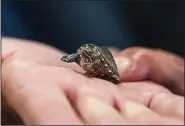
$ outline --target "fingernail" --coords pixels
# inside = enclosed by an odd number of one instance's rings
[[[138,51],[138,52],[134,54],[132,58],[135,60],[139,59],[139,58],[147,53],[147,51],[145,50],[142,50]]]
[[[132,63],[131,65],[131,60],[127,58],[123,57],[116,57],[115,60],[116,63],[118,68],[118,72],[121,74],[125,71],[129,69],[130,67],[131,69]]]

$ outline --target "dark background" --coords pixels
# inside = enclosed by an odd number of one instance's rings
[[[184,19],[185,14],[183,10],[184,4],[184,0],[130,0],[98,1],[58,0],[2,0],[2,32],[3,36],[8,36],[40,41],[51,45],[70,53],[76,51],[77,48],[83,44],[88,43],[93,43],[99,45],[114,46],[120,49],[138,45],[141,46],[146,46],[154,48],[161,48],[175,53],[184,57],[184,41],[183,37],[184,25]]]

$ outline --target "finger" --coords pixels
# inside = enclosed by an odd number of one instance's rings
[[[79,116],[81,115],[76,102],[78,98],[84,95],[86,96],[87,95],[93,96],[109,104],[114,105],[114,101],[112,96],[108,93],[105,91],[103,91],[99,92],[101,91],[96,89],[99,89],[91,86],[84,85],[76,91],[72,90],[69,90],[69,89],[65,91],[69,100],[76,112],[76,114],[77,112]],[[82,120],[84,119],[82,118],[81,118]]]
[[[82,93],[80,97],[77,98],[76,102],[77,108],[79,111],[84,121],[85,120],[88,124],[105,125],[120,125],[127,124],[125,120],[123,120],[123,119],[116,109],[109,103],[101,100],[96,97]]]
[[[84,73],[84,70],[80,68],[77,64],[73,63],[69,64],[61,61],[60,58],[65,55],[67,55],[67,53],[57,50],[57,49],[45,44],[39,42],[26,40],[13,38],[3,38],[2,41],[2,60],[4,65],[4,61],[15,58],[23,59],[27,61],[35,62],[41,64],[51,66],[56,66],[69,68],[81,73]],[[35,55],[36,54],[38,55]]]
[[[131,110],[135,111],[136,110],[131,109],[130,109],[126,111],[126,115],[124,115],[124,120],[129,119],[126,121],[130,121],[129,124],[170,124],[173,123],[173,124],[182,123],[178,120],[174,120],[173,118],[171,122],[167,121],[167,119],[151,111],[149,111],[149,113],[144,114],[139,118],[135,119],[134,117],[138,115],[132,115],[127,113],[132,113],[132,111]],[[107,96],[102,94],[106,93],[104,92],[105,93],[101,92],[101,94],[98,90],[97,92],[97,88],[94,92],[94,88],[96,88],[91,86],[89,87],[82,87],[81,90],[79,90],[77,97],[87,96],[90,95],[99,99],[100,100],[113,106],[112,100],[111,100],[112,98],[108,95],[110,97],[105,97]],[[132,105],[131,106],[129,102],[128,104],[130,105],[127,105],[124,104],[121,108],[122,108],[121,111],[122,109],[121,113],[122,111],[123,113],[123,106],[125,109],[126,105],[127,107],[130,106],[131,108],[134,108],[132,107],[131,107]],[[157,92],[157,88],[154,88],[154,92],[156,93],[161,91],[158,90]],[[155,117],[151,119],[151,120],[146,118],[150,116],[150,115],[150,113],[152,117]],[[158,123],[156,123],[156,119],[155,121],[154,119],[158,118]],[[141,105],[147,109],[148,109],[148,108],[141,104]],[[78,106],[75,108],[79,109],[79,107]],[[125,101],[122,101],[122,103],[125,103]],[[145,118],[147,119],[145,120],[143,120],[144,117]],[[141,97],[137,95],[135,95],[138,97]],[[81,111],[79,110],[81,114],[82,109]],[[149,83],[148,86],[149,84],[151,88],[151,86]],[[92,118],[91,122],[93,120]],[[128,97],[123,97],[126,98]],[[138,108],[137,106],[136,109]],[[140,110],[142,110],[141,108]],[[125,114],[125,110],[124,113]],[[96,122],[95,124],[97,124]],[[111,124],[110,122],[109,124]],[[127,112],[128,111],[130,112]]]
[[[169,94],[164,93],[157,95],[155,97],[154,96],[149,107],[154,111],[161,114],[161,115],[175,117],[182,119],[184,119],[184,97],[178,96],[173,94]]]
[[[95,108],[93,109],[98,109],[97,111],[99,111],[99,109],[97,107],[99,106],[97,102],[97,106],[95,101],[90,107],[90,102],[88,105],[85,101],[90,98],[88,97],[92,97],[96,99],[96,98],[102,102],[103,102],[113,107],[112,109],[115,108],[114,112],[115,111],[117,110],[116,106],[114,106],[115,104],[115,99],[113,98],[117,97],[118,93],[117,86],[113,85],[108,82],[109,83],[105,83],[103,80],[96,79],[88,81],[85,82],[89,84],[78,86],[78,89],[75,94],[74,94],[74,90],[72,90],[68,89],[68,95],[72,95],[70,99],[74,107],[81,116],[85,122],[92,124],[116,124],[120,124],[120,120],[121,119],[117,118],[117,113],[115,116],[116,116],[116,120],[115,121],[114,120],[114,118],[107,116],[102,116],[105,114],[100,114],[92,109],[88,108],[91,107]],[[90,111],[88,111],[86,110],[90,109]],[[91,116],[91,118],[89,118],[87,117]],[[113,120],[110,120],[109,118],[113,119]],[[109,111],[110,113],[113,111]],[[94,114],[92,113],[93,111],[94,113]],[[80,78],[79,80],[81,80]],[[114,113],[113,116],[114,117]],[[86,97],[87,95],[87,98]],[[107,111],[108,113],[108,110]],[[116,121],[116,123],[115,122]]]
[[[152,120],[152,119],[151,118],[157,118],[159,116],[148,109],[147,108],[147,107],[143,105],[132,101],[126,100],[125,100],[123,104],[125,104],[121,106],[121,112],[122,116],[128,121],[133,123],[131,124],[151,124]],[[151,117],[149,120],[147,117],[148,117]]]
[[[104,90],[100,88],[102,87],[96,84],[87,84],[89,85],[85,85],[81,86],[77,91],[76,97],[75,99],[75,97],[73,97],[75,100],[77,97],[80,97],[82,93],[87,95],[90,94],[88,95],[93,95],[93,96],[98,98],[104,101],[104,102],[111,103],[109,104],[114,105],[114,98],[112,94],[108,92],[108,90],[104,88]]]
[[[72,96],[68,96],[71,97],[75,98],[77,94],[76,95],[77,91],[81,90],[85,90],[86,92],[90,92],[97,95],[99,97],[103,97],[112,101],[112,102],[116,102],[119,98],[119,90],[117,86],[108,81],[97,78],[91,78],[84,76],[80,74],[75,73],[75,72],[68,69],[55,67],[52,67],[52,69],[47,77],[43,77],[46,78],[52,75],[50,74],[61,73],[56,75],[55,77],[59,79],[60,77],[60,85],[62,89],[65,89],[65,92]],[[67,78],[63,76],[65,73],[65,76],[70,76],[70,78]],[[76,80],[78,81],[73,81]],[[72,78],[74,79],[71,79]]]
[[[57,125],[62,124],[70,124],[68,125],[75,124],[82,124],[78,118],[77,118],[75,113],[69,103],[64,94],[62,94],[60,90],[56,89],[53,87],[40,87],[39,86],[35,87],[26,89],[25,88],[16,92],[17,93],[15,93],[10,94],[14,96],[15,100],[11,99],[11,105],[12,105],[23,120],[25,124],[53,124]]]
[[[148,106],[150,103],[152,97],[152,93],[148,91],[146,92],[144,92],[132,89],[126,88],[124,88],[120,90],[120,97],[121,97],[119,102],[117,102],[121,105],[123,104],[125,99],[140,103],[146,106]]]
[[[81,76],[77,76],[77,75],[73,78],[77,77],[78,78],[78,82],[73,85],[75,86],[65,86],[65,91],[72,103],[73,104],[76,98],[79,97],[79,93],[82,92],[83,92],[87,94],[93,94],[93,96],[97,97],[105,102],[107,102],[114,106],[116,110],[117,109],[119,112],[119,107],[117,106],[117,102],[121,99],[119,89],[120,88],[116,86],[118,85],[114,85],[107,81],[96,78],[91,79]],[[69,83],[65,85],[70,85],[70,82],[67,82]],[[67,73],[66,71],[65,73]]]
[[[21,117],[26,124],[82,124],[75,114],[75,113],[69,103],[64,94],[61,93],[61,89],[57,86],[55,85],[55,81],[53,81],[51,76],[46,78],[41,78],[47,76],[44,76],[47,69],[45,68],[39,70],[40,67],[22,62],[18,62],[20,63],[14,61],[13,63],[8,65],[7,67],[3,67],[3,89],[2,91],[10,106],[16,110],[16,111]],[[43,75],[43,76],[39,76],[37,75]]]
[[[131,91],[130,90],[140,93],[147,93],[147,92],[151,94],[152,95],[156,95],[160,93],[171,93],[169,90],[161,85],[158,84],[151,81],[141,81],[139,82],[125,82],[118,85],[121,92],[125,92],[123,91],[127,90]]]
[[[172,90],[176,93],[177,93],[183,94],[184,88],[184,63],[183,59],[173,54],[163,51],[141,48],[128,48],[120,53],[120,57],[125,57],[117,61],[124,62],[122,59],[128,59],[131,61],[129,67],[118,66],[121,72],[120,74],[121,74],[122,81],[137,81],[146,79],[150,79],[151,80],[169,87]],[[122,63],[117,63],[120,64]]]
[[[162,94],[166,94],[168,96],[173,95],[167,89],[161,86],[151,82],[132,82],[134,83],[129,82],[128,83],[124,83],[119,85],[120,89],[120,94],[122,99],[118,102],[119,107],[124,116],[125,119],[130,119],[130,118],[134,120],[134,117],[137,117],[138,120],[142,122],[139,123],[145,123],[155,124],[157,117],[159,120],[159,124],[171,124],[166,120],[170,120],[167,118],[163,118],[166,117],[170,117],[170,113],[161,113],[164,112],[166,110],[175,112],[172,108],[166,107],[168,108],[163,108],[164,105],[158,104],[161,101],[158,101],[158,103],[153,104],[153,99],[155,102],[155,96]],[[174,124],[178,123],[182,123],[182,120],[177,120],[173,118],[170,118],[173,120],[169,121],[172,122]],[[154,104],[157,109],[157,110],[151,108]],[[147,109],[146,114],[145,114],[141,111],[143,110],[145,111],[146,107]],[[124,111],[129,111],[128,113],[132,113],[130,114],[125,114],[126,112]],[[144,115],[140,115],[139,112],[143,113]],[[141,116],[138,119],[137,114]],[[181,108],[181,113],[185,112],[184,111],[183,112]],[[125,101],[129,100],[129,102],[128,103]],[[160,112],[160,109],[164,111]],[[177,113],[173,115],[177,115],[178,112],[176,112]],[[147,120],[143,120],[145,117]],[[164,102],[165,103],[166,103],[165,99]],[[150,109],[152,110],[149,111],[149,108]],[[184,105],[182,104],[181,104],[182,106]],[[136,115],[134,113],[135,111]],[[133,107],[132,105],[133,103]],[[130,110],[129,108],[130,106]]]
[[[127,82],[123,83],[119,85],[120,95],[121,98],[119,102],[118,103],[121,109],[124,105],[124,103],[125,99],[131,101],[138,103],[146,107],[148,107],[150,105],[151,101],[155,95],[163,93],[169,94],[170,92],[165,88],[161,86],[151,82]]]
[[[157,114],[158,113],[155,113],[142,104],[127,100],[124,102],[124,106],[122,108],[122,113],[123,117],[133,125],[133,124],[136,125],[136,124],[139,125],[160,125],[165,124],[167,125],[171,124],[169,125],[179,124],[183,124],[183,121],[178,120],[171,118],[167,118]]]
[[[119,86],[120,94],[120,98],[118,103],[120,106],[124,106],[124,101],[125,99],[129,100],[142,104],[147,107],[149,107],[150,103],[154,96],[162,93],[171,93],[170,91],[163,87],[152,82],[146,81],[142,81],[144,82],[128,82],[122,83],[117,86]]]
[[[43,61],[45,61],[49,59],[52,60],[48,63],[53,63],[54,60],[56,63],[56,57],[60,57],[63,53],[64,56],[66,53],[58,50],[57,49],[45,44],[34,41],[27,40],[14,38],[3,38],[2,41],[2,45],[3,59],[6,59],[11,53],[19,51],[29,52],[35,54],[37,53],[37,55],[35,55],[35,60],[40,60],[37,56],[44,57],[46,58],[41,60]],[[30,56],[32,57],[26,57],[29,59],[34,59],[34,56]],[[57,60],[58,62],[58,59]]]
[[[22,105],[18,112],[25,122],[27,124],[46,124],[65,125],[65,124],[67,125],[82,124],[82,123],[78,117],[70,104],[64,94],[58,94],[62,92],[59,91],[57,92],[53,90],[46,96],[40,96],[39,94],[39,97],[35,98],[36,97],[35,95],[33,99],[30,97],[28,101]],[[32,98],[34,96],[32,94]],[[44,95],[46,94],[41,94]],[[33,93],[33,91],[31,92]],[[49,90],[48,91],[49,93]],[[53,95],[55,96],[52,96]],[[50,97],[52,98],[49,98]]]
[[[128,82],[134,81],[138,81],[146,79],[147,74],[148,76],[149,66],[150,64],[148,62],[149,60],[143,56],[140,60],[133,60],[132,58],[120,55],[117,55],[115,58],[116,63],[118,68],[118,71],[120,75],[120,78],[122,82],[125,81],[130,81]],[[143,62],[143,59],[145,59],[145,62]],[[142,67],[138,67],[140,66],[142,65]]]

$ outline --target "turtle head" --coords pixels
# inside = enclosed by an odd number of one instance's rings
[[[78,62],[79,60],[79,55],[76,53],[72,53],[74,54],[70,54],[66,56],[61,57],[61,60],[65,62],[69,62],[67,63],[72,62]]]

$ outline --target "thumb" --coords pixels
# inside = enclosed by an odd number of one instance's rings
[[[139,81],[148,79],[163,85],[171,89],[172,92],[179,94],[184,95],[184,62],[183,58],[169,52],[168,52],[161,50],[156,50],[144,48],[136,47],[132,48],[129,48],[120,52],[119,56],[116,59],[117,65],[118,63],[118,68],[120,72],[122,82],[123,81]],[[127,67],[124,66],[125,62],[127,60]]]

